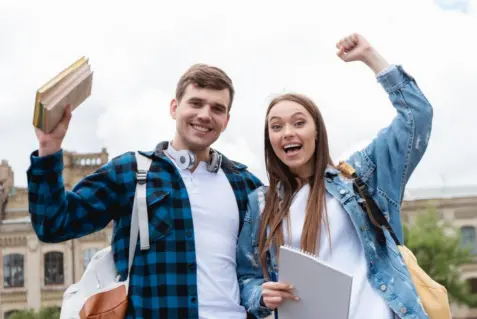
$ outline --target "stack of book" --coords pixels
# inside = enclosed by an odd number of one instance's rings
[[[73,110],[91,95],[93,72],[90,67],[88,58],[82,57],[67,68],[62,71],[40,88],[36,93],[33,122],[33,126],[47,133],[51,133],[63,117],[66,105],[71,105]]]

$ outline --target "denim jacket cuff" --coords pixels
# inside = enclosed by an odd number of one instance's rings
[[[260,298],[259,305],[262,307],[266,307],[263,300],[263,295],[261,295]]]
[[[31,169],[32,174],[37,175],[42,175],[46,173],[52,172],[61,173],[63,169],[64,165],[63,160],[63,151],[61,150],[53,154],[41,157],[39,157],[38,153],[38,149],[37,151],[32,152],[30,157],[31,165],[30,171]]]
[[[380,72],[377,76],[377,80],[382,86],[388,94],[392,93],[400,89],[410,81],[415,79],[411,76],[405,72],[401,65],[392,65],[384,70]]]

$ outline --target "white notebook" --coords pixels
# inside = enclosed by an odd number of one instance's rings
[[[313,318],[326,319],[348,319],[352,285],[352,276],[333,268],[321,261],[315,256],[288,246],[281,246],[280,249],[278,281],[285,283],[289,283],[295,287],[294,292],[300,299],[299,301],[289,300],[285,300],[278,309],[278,315],[280,319],[309,319]]]

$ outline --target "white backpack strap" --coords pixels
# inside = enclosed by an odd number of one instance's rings
[[[130,235],[129,251],[128,274],[130,271],[135,253],[136,243],[139,235],[141,250],[149,249],[149,231],[148,224],[147,203],[146,199],[147,173],[149,170],[152,160],[136,152],[137,172],[137,181],[133,207]]]
[[[147,181],[147,173],[149,170],[152,160],[138,153],[136,153],[137,167],[137,174],[136,197],[136,205],[138,213],[139,225],[140,242],[141,250],[149,249],[150,246],[149,241],[148,215],[147,210],[147,203],[146,199],[147,195],[146,191]]]

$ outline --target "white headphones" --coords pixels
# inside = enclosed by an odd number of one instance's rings
[[[197,158],[195,154],[187,150],[176,151],[176,157],[175,161],[180,169],[187,169],[191,168],[196,164]],[[222,155],[215,151],[211,149],[210,154],[210,160],[207,164],[207,169],[209,172],[216,173],[218,172],[221,166],[222,160]]]

